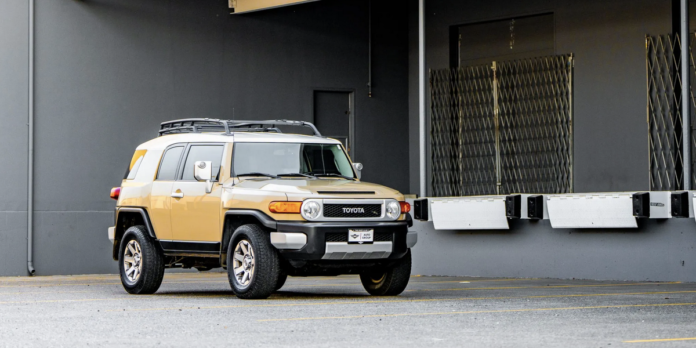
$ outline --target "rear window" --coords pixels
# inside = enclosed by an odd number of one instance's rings
[[[133,156],[129,166],[124,176],[124,179],[129,180],[133,180],[137,174],[137,172],[147,151],[148,150],[136,150]]]

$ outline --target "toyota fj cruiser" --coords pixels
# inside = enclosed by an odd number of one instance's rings
[[[360,163],[352,163],[340,141],[323,137],[312,123],[298,121],[233,121],[210,119],[187,119],[161,123],[158,137],[137,147],[120,187],[112,189],[111,197],[116,200],[115,225],[107,230],[113,246],[113,259],[118,261],[122,283],[126,291],[133,294],[147,294],[157,292],[166,268],[195,268],[201,271],[222,267],[226,269],[232,290],[238,297],[248,299],[266,298],[282,287],[288,276],[358,274],[365,289],[372,295],[399,295],[408,284],[411,267],[411,249],[417,241],[417,235],[407,229],[411,225],[410,206],[401,193],[383,186],[360,182]],[[280,131],[292,127],[308,127],[314,135],[288,134]]]

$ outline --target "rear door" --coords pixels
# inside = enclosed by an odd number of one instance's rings
[[[174,240],[178,241],[205,242],[220,242],[221,238],[220,212],[221,206],[221,186],[218,182],[224,149],[224,144],[208,143],[191,143],[186,149],[178,176],[178,180],[174,182],[171,192],[171,221]],[[213,168],[213,178],[216,178],[211,193],[206,193],[206,183],[196,181],[193,175],[194,171],[194,165],[195,161],[211,161]]]

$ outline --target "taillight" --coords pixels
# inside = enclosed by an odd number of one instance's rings
[[[121,189],[121,187],[116,187],[111,189],[110,196],[111,199],[118,200],[120,195]]]
[[[401,213],[404,214],[410,212],[411,208],[410,204],[407,202],[399,202],[401,209]]]
[[[272,213],[287,214],[299,214],[301,210],[302,202],[273,202],[269,204],[269,209]]]

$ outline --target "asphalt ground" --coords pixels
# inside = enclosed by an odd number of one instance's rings
[[[80,347],[87,346],[162,347],[207,347],[228,345],[234,347],[540,347],[657,347],[696,346],[696,284],[673,282],[630,282],[538,279],[498,279],[455,277],[412,277],[408,289],[399,297],[372,297],[365,292],[356,276],[306,278],[289,278],[285,286],[268,300],[239,300],[231,293],[225,273],[169,273],[157,294],[143,296],[126,294],[117,275],[106,275],[0,278],[0,346],[11,347],[23,346]]]

